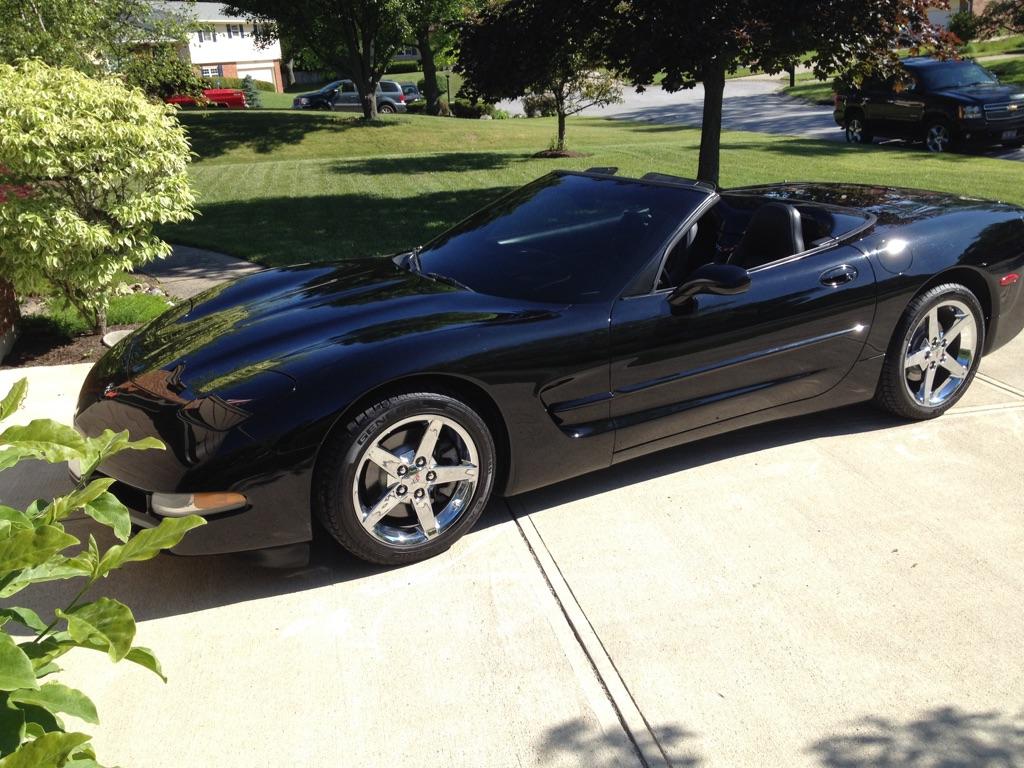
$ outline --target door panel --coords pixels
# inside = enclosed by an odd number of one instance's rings
[[[846,246],[751,271],[751,289],[739,296],[697,296],[694,306],[682,311],[671,308],[664,293],[619,301],[614,308],[611,326],[611,414],[617,429],[616,450],[623,450],[712,423],[822,394],[838,384],[854,364],[864,345],[874,315],[875,299],[874,275],[868,260],[858,249]]]

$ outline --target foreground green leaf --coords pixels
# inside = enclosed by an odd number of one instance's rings
[[[131,661],[148,669],[158,675],[165,684],[167,679],[158,660],[150,649],[139,646],[134,646],[125,657],[126,660]]]
[[[31,519],[24,512],[5,505],[0,505],[0,521],[4,521],[8,522],[13,526],[19,528],[30,528],[34,527]]]
[[[0,609],[0,619],[3,625],[8,621],[12,620],[24,626],[37,632],[45,631],[46,625],[41,619],[36,612],[28,608],[14,607]]]
[[[116,600],[102,597],[95,601],[82,605],[69,612],[56,611],[57,615],[67,620],[69,633],[72,639],[79,643],[105,649],[113,661],[119,661],[130,651],[136,630],[134,618],[129,608]]]
[[[6,573],[42,565],[58,552],[79,542],[75,537],[66,533],[58,527],[50,525],[44,525],[33,530],[23,530],[0,542],[0,573]]]
[[[88,553],[83,552],[71,559],[60,555],[55,555],[46,562],[36,567],[23,570],[13,578],[6,582],[0,590],[0,598],[6,598],[15,594],[31,584],[81,577],[87,577],[92,575],[93,569],[88,563]]]
[[[25,736],[25,715],[18,707],[9,703],[4,696],[0,704],[0,755],[10,754],[16,750]]]
[[[89,483],[83,488],[65,496],[56,498],[46,509],[50,521],[60,521],[73,512],[85,506],[106,493],[115,480],[111,478],[100,478]]]
[[[166,518],[156,527],[140,531],[125,544],[112,546],[102,558],[98,570],[99,575],[105,575],[110,571],[130,562],[138,562],[150,559],[161,551],[176,546],[188,531],[206,523],[203,518],[193,515],[179,518]]]
[[[16,645],[13,639],[4,632],[0,632],[0,690],[11,691],[22,689],[38,689],[38,684],[33,666],[30,659],[22,649]]]
[[[105,492],[83,506],[85,513],[98,522],[111,528],[118,539],[123,542],[127,542],[131,532],[131,523],[129,509],[123,504],[112,493]]]
[[[0,421],[5,420],[21,407],[27,394],[28,384],[28,378],[22,378],[14,384],[12,388],[4,398],[0,402]]]
[[[38,690],[24,691],[18,691],[11,694],[10,701],[42,707],[52,713],[62,712],[93,724],[98,724],[99,720],[94,704],[84,693],[57,682],[46,682]]]
[[[17,464],[23,459],[32,455],[30,451],[21,447],[9,447],[0,450],[0,470],[9,468]]]
[[[49,420],[35,420],[26,425],[17,425],[7,428],[0,436],[0,444],[14,444],[16,448],[29,452],[36,457],[51,463],[59,463],[82,458],[86,449],[85,439],[72,427]]]
[[[70,755],[81,745],[89,741],[90,736],[80,733],[46,733],[33,741],[25,743],[15,752],[0,760],[0,768],[62,768],[66,763]]]

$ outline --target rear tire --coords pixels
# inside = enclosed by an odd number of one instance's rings
[[[437,392],[419,392],[391,396],[376,402],[333,433],[321,450],[313,480],[313,510],[333,537],[350,553],[368,562],[386,565],[407,564],[427,559],[446,550],[475,525],[493,490],[497,453],[487,424],[472,408],[452,396]]]
[[[378,112],[382,114],[394,114],[398,111],[392,105],[388,104],[384,104],[379,107]]]
[[[934,287],[913,300],[900,320],[889,346],[875,397],[876,404],[895,415],[908,419],[925,420],[938,417],[955,405],[966,392],[977,373],[985,340],[985,327],[983,310],[976,296],[962,284],[948,283]]]
[[[862,113],[858,112],[852,112],[847,119],[845,129],[845,134],[847,143],[864,145],[873,143],[874,138]]]

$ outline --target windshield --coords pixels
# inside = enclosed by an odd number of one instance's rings
[[[998,82],[995,76],[974,62],[947,62],[940,65],[920,68],[917,73],[927,88],[931,91],[994,84]]]
[[[573,303],[612,299],[667,241],[684,219],[712,194],[699,188],[662,186],[624,179],[600,178],[568,174],[552,174],[507,195],[427,244],[419,253],[418,266],[423,273],[435,273],[481,293],[542,301]]]

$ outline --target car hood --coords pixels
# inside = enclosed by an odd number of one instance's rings
[[[975,104],[980,105],[1004,103],[1011,101],[1024,100],[1024,89],[1016,85],[1001,85],[993,85],[945,89],[936,93],[964,104]]]
[[[263,271],[216,288],[176,307],[127,339],[112,352],[120,353],[129,380],[161,381],[161,388],[170,387],[182,399],[214,395],[245,398],[256,377],[264,377],[259,389],[265,391],[267,375],[289,379],[288,366],[305,353],[334,348],[392,341],[407,336],[506,319],[524,311],[523,302],[482,295],[435,281],[396,266],[390,259],[377,258],[325,265],[308,265]]]

